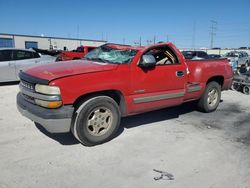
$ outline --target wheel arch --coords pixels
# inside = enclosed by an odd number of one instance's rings
[[[101,91],[93,92],[82,95],[77,98],[73,104],[74,107],[77,108],[78,108],[80,104],[81,104],[85,101],[91,98],[98,96],[107,96],[113,99],[118,105],[122,116],[126,116],[126,107],[125,100],[124,96],[121,91],[117,90],[105,90]]]
[[[224,83],[224,77],[220,75],[216,75],[218,76],[214,76],[208,79],[206,83],[206,85],[211,82],[214,81],[216,82],[222,87]]]

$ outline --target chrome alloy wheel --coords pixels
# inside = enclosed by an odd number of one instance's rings
[[[219,95],[218,91],[214,88],[212,89],[208,92],[208,96],[207,100],[208,106],[213,107],[215,106],[218,101]]]
[[[97,107],[89,113],[87,121],[87,129],[90,134],[94,136],[101,136],[105,134],[110,128],[112,124],[113,120],[113,115],[111,111],[108,108],[104,107]]]

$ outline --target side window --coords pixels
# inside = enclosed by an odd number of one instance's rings
[[[88,47],[88,52],[89,52],[95,49],[96,48]]]
[[[29,59],[33,58],[33,53],[28,51],[16,50],[14,52],[14,59],[16,60],[20,60]]]
[[[33,52],[33,57],[36,58],[40,58],[40,56],[37,52]]]
[[[77,47],[76,51],[79,52],[84,52],[84,47]]]
[[[175,54],[172,51],[172,50],[167,47],[158,47],[160,48],[155,48],[148,51],[146,54],[149,54],[154,56],[156,60],[156,65],[170,65],[177,64],[179,63],[177,58]]]
[[[12,60],[11,57],[11,50],[0,50],[0,62],[3,61],[8,61]]]

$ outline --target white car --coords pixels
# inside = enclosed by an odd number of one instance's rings
[[[244,64],[247,65],[248,65],[249,61],[249,57],[247,53],[246,52],[238,51],[232,51],[225,54],[226,59],[227,57],[230,61],[231,62],[236,62],[237,66],[239,67]]]
[[[18,81],[19,79],[18,75],[19,71],[25,68],[38,65],[43,64],[54,62],[55,62],[56,58],[56,57],[51,56],[47,55],[42,55],[32,50],[23,49],[3,48],[5,49],[0,49],[0,82],[3,82]]]

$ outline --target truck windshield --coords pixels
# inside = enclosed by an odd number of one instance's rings
[[[93,50],[87,54],[85,55],[84,59],[91,60],[108,63],[119,64],[123,64],[130,63],[132,59],[133,59],[137,52],[136,50],[130,50],[118,49],[110,47],[111,46],[104,45]]]

